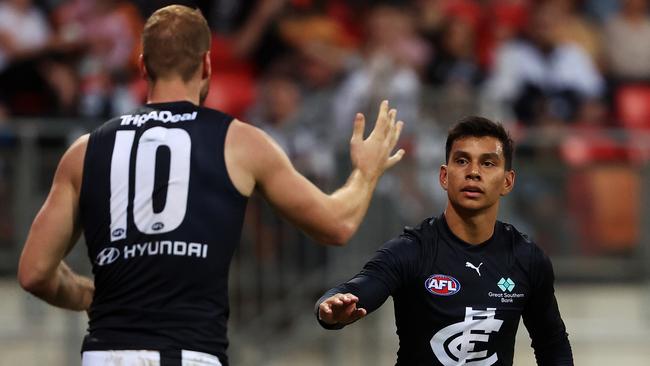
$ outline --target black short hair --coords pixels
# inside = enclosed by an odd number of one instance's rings
[[[446,163],[449,163],[449,157],[453,143],[457,140],[466,137],[485,137],[485,136],[497,138],[502,144],[505,161],[505,170],[508,171],[512,169],[513,152],[514,148],[514,143],[508,132],[500,123],[496,123],[486,118],[477,116],[470,116],[462,119],[450,129],[448,135],[446,143]]]

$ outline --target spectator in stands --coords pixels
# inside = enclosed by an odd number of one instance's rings
[[[253,107],[251,120],[260,121],[259,127],[265,131],[274,138],[292,160],[297,170],[307,177],[322,182],[326,182],[333,177],[335,164],[332,150],[328,140],[320,137],[321,131],[306,120],[307,111],[303,111],[307,106],[303,104],[303,97],[300,84],[298,80],[298,59],[291,57],[279,60],[271,66],[261,82],[260,93],[257,104]],[[327,108],[327,106],[314,106],[318,108]]]
[[[417,121],[421,82],[415,69],[425,65],[427,59],[425,42],[415,33],[413,16],[400,7],[388,5],[377,5],[366,16],[368,38],[356,65],[349,70],[334,101],[336,121],[341,136],[346,136],[342,132],[350,130],[349,120],[354,111],[361,110],[372,114],[376,112],[368,109],[383,98],[389,98],[400,112],[400,118],[411,121]],[[410,129],[414,127],[412,123],[406,128]]]
[[[296,56],[296,70],[301,85],[302,105],[299,112],[300,123],[315,133],[318,138],[333,147],[340,136],[340,132],[335,128],[335,121],[331,113],[334,107],[333,99],[337,92],[342,76],[346,69],[346,63],[354,53],[352,37],[342,23],[326,15],[311,14],[309,15],[284,19],[279,26],[282,39],[293,49]]]
[[[484,6],[483,17],[477,37],[478,41],[477,47],[478,59],[479,64],[485,69],[489,69],[493,62],[495,50],[502,44],[520,35],[524,30],[528,22],[531,5],[531,0],[488,0]]]
[[[616,13],[620,8],[620,4],[621,0],[583,0],[582,8],[583,8],[586,15],[600,24],[604,22]]]
[[[602,48],[600,31],[580,12],[578,0],[546,0],[550,3],[557,9],[560,19],[558,22],[558,43],[572,43],[581,47],[591,58],[595,64],[600,65],[602,60]]]
[[[601,97],[604,91],[604,82],[596,67],[586,52],[574,44],[562,43],[559,39],[558,28],[561,17],[557,9],[551,4],[542,4],[532,11],[533,16],[526,38],[506,43],[497,52],[495,63],[484,89],[486,98],[507,105],[513,106],[515,117],[524,124],[534,124],[540,116],[556,118],[566,121],[572,120],[583,101]]]
[[[423,73],[423,79],[428,87],[424,89],[426,94],[423,98],[422,106],[424,111],[445,130],[449,127],[446,123],[470,114],[477,112],[476,99],[476,89],[482,78],[482,71],[478,63],[476,41],[476,28],[465,16],[449,15],[443,23],[439,32],[433,39],[434,48],[431,59]],[[425,189],[425,193],[431,189]]]
[[[133,108],[140,102],[131,95],[128,86],[137,76],[137,61],[140,53],[139,42],[143,21],[137,9],[132,3],[125,1],[101,0],[70,0],[56,10],[55,18],[62,26],[60,32],[72,41],[85,45],[88,49],[79,66],[79,75],[81,79],[81,90],[80,113],[85,116],[94,117],[118,114]]]
[[[49,86],[43,73],[40,57],[47,47],[51,37],[51,30],[43,13],[29,0],[7,0],[0,3],[0,106],[4,104],[0,109],[4,109],[8,115],[25,115],[34,112],[49,113],[53,111],[52,100],[56,99],[54,92]]]
[[[42,50],[46,46],[51,34],[50,28],[45,17],[38,8],[33,5],[31,0],[6,0],[0,3],[0,71],[5,70],[11,61]]]
[[[431,62],[427,67],[426,76],[426,80],[434,86],[446,86],[451,84],[469,88],[474,86],[481,80],[480,70],[477,63],[474,31],[470,25],[461,18],[450,18],[443,27]]]
[[[650,20],[648,16],[648,0],[623,0],[621,11],[607,21],[605,28],[606,52],[610,73],[615,79],[628,80],[650,79],[650,29]]]

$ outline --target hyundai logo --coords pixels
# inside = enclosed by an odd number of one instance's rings
[[[164,228],[164,224],[161,222],[157,222],[152,225],[152,230],[157,231],[158,231]]]
[[[119,248],[111,247],[107,247],[98,253],[96,260],[97,265],[101,266],[110,264],[119,258],[120,254]]]

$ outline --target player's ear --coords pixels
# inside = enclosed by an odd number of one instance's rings
[[[442,188],[443,188],[446,192],[448,188],[448,175],[447,166],[448,165],[444,164],[440,166],[439,178],[439,182]]]
[[[505,176],[504,183],[501,194],[501,196],[504,196],[511,192],[514,186],[515,180],[515,174],[514,170],[510,170],[505,172]]]
[[[202,65],[203,63],[202,70],[202,79],[210,79],[211,75],[211,68],[210,51],[207,51],[204,55]]]
[[[148,74],[144,60],[143,54],[140,54],[138,60],[138,67],[140,74],[141,77],[145,79],[148,79]]]

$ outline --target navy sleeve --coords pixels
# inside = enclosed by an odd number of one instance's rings
[[[338,293],[351,293],[359,298],[358,307],[365,308],[369,314],[381,306],[389,296],[394,294],[417,273],[417,264],[420,253],[418,241],[409,237],[401,236],[387,242],[377,251],[372,259],[364,265],[362,271],[348,281],[327,291],[317,302],[315,306],[315,313],[320,325],[327,329],[340,329],[345,325],[331,325],[323,323],[318,317],[318,309],[320,304],[328,298]]]
[[[522,315],[524,323],[531,337],[537,365],[542,366],[574,366],[572,352],[565,326],[560,314],[554,291],[554,275],[551,261],[539,248],[535,247],[531,269],[532,295]]]

